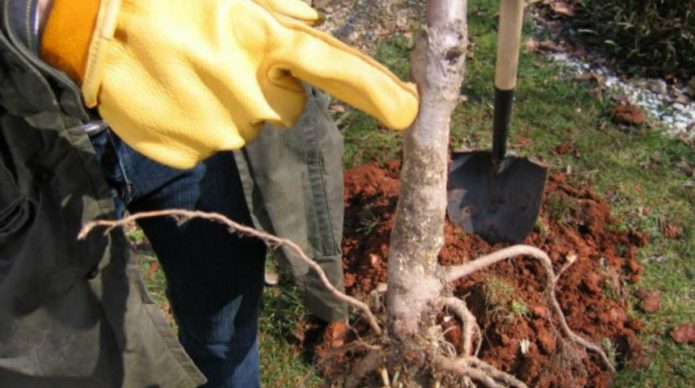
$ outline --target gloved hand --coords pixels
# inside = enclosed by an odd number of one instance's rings
[[[418,97],[415,85],[403,82],[371,58],[310,27],[319,20],[319,14],[300,0],[56,0],[42,38],[42,57],[49,63],[64,70],[81,84],[84,101],[90,107],[97,107],[103,118],[121,138],[144,155],[173,167],[188,168],[215,151],[237,149],[255,137],[265,121],[284,127],[291,127],[301,114],[306,99],[301,79],[375,117],[389,127],[400,130],[411,124],[418,112]]]

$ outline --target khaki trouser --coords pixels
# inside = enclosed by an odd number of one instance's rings
[[[341,257],[341,246],[343,219],[343,182],[342,165],[343,143],[342,136],[328,114],[327,109],[329,97],[309,86],[307,90],[308,99],[303,116],[295,127],[288,129],[279,129],[268,125],[257,139],[235,154],[246,196],[255,225],[268,232],[295,242],[322,267],[333,284],[340,290],[344,290]],[[275,251],[281,267],[289,270],[294,276],[307,307],[311,313],[326,321],[344,320],[347,316],[346,306],[325,289],[315,273],[299,258],[283,248]]]

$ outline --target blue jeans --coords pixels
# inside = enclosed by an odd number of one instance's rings
[[[160,261],[167,279],[167,292],[179,330],[179,340],[194,362],[207,378],[209,387],[260,387],[260,380],[257,329],[258,313],[263,284],[265,245],[259,240],[235,235],[219,224],[204,220],[192,220],[182,225],[169,218],[142,219],[139,223],[149,240]],[[176,170],[163,166],[140,155],[107,130],[91,139],[101,159],[106,179],[114,191],[118,209],[121,213],[127,208],[132,213],[165,209],[187,209],[221,213],[238,222],[250,225],[251,221],[242,190],[238,171],[232,153],[219,153],[190,170]]]

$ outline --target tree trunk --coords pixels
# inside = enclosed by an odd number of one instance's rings
[[[458,102],[460,84],[463,80],[467,41],[466,0],[430,0],[427,12],[427,25],[420,34],[411,58],[412,74],[419,88],[421,102],[419,115],[411,128],[405,132],[404,160],[400,178],[401,185],[394,227],[392,231],[388,264],[388,313],[390,330],[398,339],[407,340],[416,337],[421,338],[433,324],[435,312],[430,305],[431,301],[437,300],[442,294],[443,284],[438,268],[437,258],[444,241],[444,222],[446,206],[446,190],[450,117]]]

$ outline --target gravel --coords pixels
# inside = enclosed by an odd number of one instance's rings
[[[602,66],[585,62],[566,52],[550,52],[545,55],[566,69],[572,77],[591,72],[597,74],[602,81],[602,86],[609,97],[616,99],[626,99],[632,104],[643,108],[651,118],[663,124],[667,134],[673,137],[684,138],[690,140],[695,140],[695,101],[687,95],[690,91],[687,86],[668,85],[663,79],[639,78],[625,80],[610,70]]]

